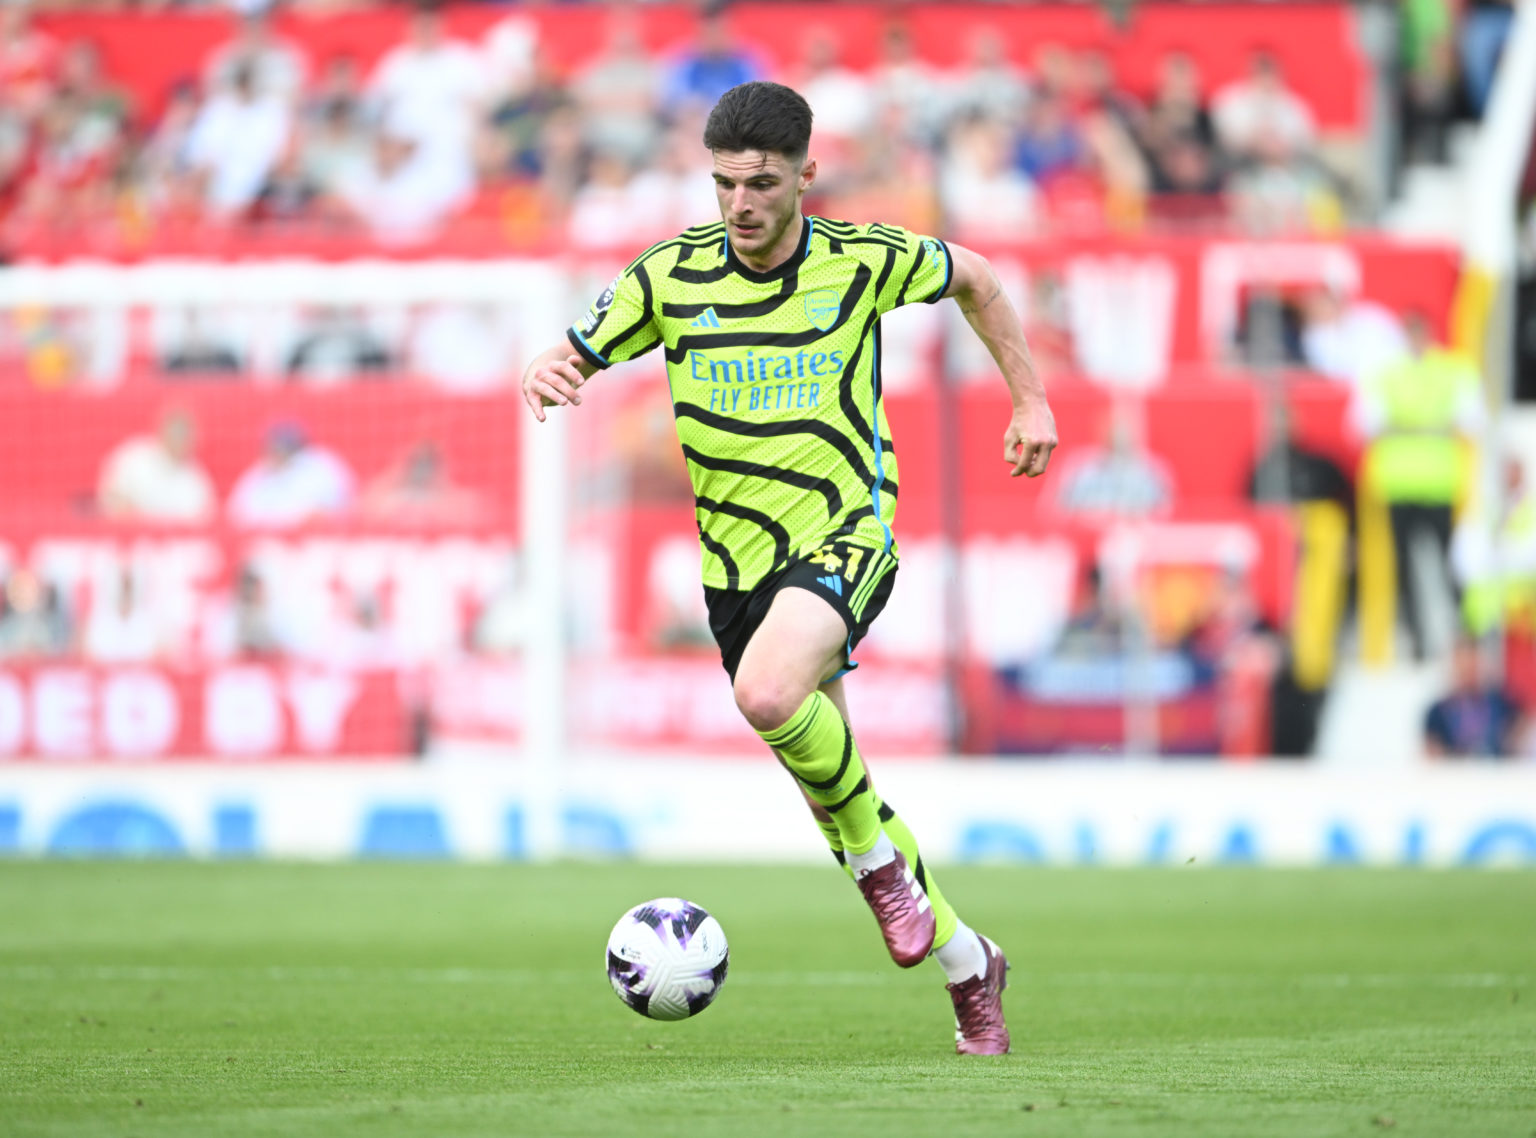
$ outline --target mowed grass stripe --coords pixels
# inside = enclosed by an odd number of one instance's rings
[[[1536,1128],[1536,1008],[1530,946],[1536,942],[1536,875],[1517,873],[939,870],[965,918],[1003,944],[1016,964],[1008,1003],[1017,1053],[1000,1061],[965,1061],[951,1054],[952,1019],[936,965],[896,971],[849,882],[833,868],[602,866],[91,864],[0,862],[0,1136],[620,1135],[686,1128],[702,1134],[1059,1135],[1530,1135]],[[695,1021],[656,1025],[620,1006],[599,964],[608,927],[629,905],[659,895],[689,895],[717,914],[731,939],[733,971],[719,1002]]]
[[[239,979],[280,983],[525,984],[592,984],[595,970],[465,969],[310,967],[226,968],[84,965],[62,968],[46,965],[0,966],[0,980],[31,981],[85,980],[153,983]],[[1267,987],[1275,982],[1271,975],[1161,972],[1030,973],[1014,969],[1010,982],[1049,987],[1192,987],[1208,986]],[[1528,974],[1486,973],[1405,973],[1305,974],[1289,976],[1288,982],[1307,987],[1383,987],[1520,988],[1531,984]],[[899,977],[890,973],[736,970],[731,971],[732,986],[878,986],[896,983]]]

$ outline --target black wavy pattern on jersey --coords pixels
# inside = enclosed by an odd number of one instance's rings
[[[817,218],[818,226],[823,229],[829,237],[835,237],[845,244],[878,244],[902,253],[909,248],[908,239],[902,231],[876,224],[863,229],[851,223]]]
[[[872,307],[857,344],[846,365],[838,386],[838,394],[840,409],[862,439],[873,439],[873,418],[867,422],[861,415],[854,396],[853,385],[865,346],[870,340],[872,329],[876,340],[876,350],[871,364],[873,397],[878,401],[880,390],[880,377],[878,373],[878,322],[879,318],[878,297],[894,266],[895,256],[893,252],[887,251],[882,269],[876,283],[874,293],[877,303]],[[876,413],[873,404],[871,414]]]
[[[923,261],[922,251],[920,249],[914,258],[912,265],[908,272],[898,293],[896,303],[898,307],[906,303],[909,290],[918,270],[921,266]]]
[[[794,419],[756,423],[721,416],[684,402],[674,402],[674,413],[677,418],[687,417],[725,433],[757,438],[778,437],[795,434],[811,434],[835,448],[868,488],[873,487],[873,476],[853,441],[830,424],[816,420]]]
[[[696,496],[695,501],[697,508],[719,513],[756,524],[774,540],[775,551],[774,564],[787,561],[789,556],[789,535],[785,528],[766,514],[738,504]]]
[[[861,263],[855,271],[853,279],[842,297],[837,318],[833,325],[824,330],[813,327],[797,333],[728,332],[705,335],[693,335],[680,337],[675,345],[668,346],[665,350],[666,361],[676,364],[685,359],[691,348],[756,347],[762,346],[787,348],[808,346],[834,333],[850,319],[869,284],[870,272],[868,266]]]
[[[717,232],[712,235],[699,234],[695,236],[693,230],[689,230],[680,235],[655,243],[640,254],[626,267],[626,271],[632,270],[662,251],[676,246],[691,249],[697,247],[707,247],[722,236],[724,227],[723,223],[715,223]]]
[[[729,265],[721,265],[711,269],[693,269],[677,264],[668,273],[669,277],[682,283],[700,285],[714,284],[730,276],[733,271]]]
[[[766,464],[708,456],[683,443],[682,448],[685,457],[705,469],[733,473],[782,482],[798,489],[820,492],[827,501],[828,518],[835,517],[842,508],[841,495],[835,483],[831,480]]]
[[[632,337],[652,323],[654,303],[652,286],[649,275],[643,264],[636,264],[630,272],[640,284],[644,301],[642,313],[631,325],[605,343],[600,353],[604,357],[612,362],[614,349],[624,345]],[[633,358],[641,353],[633,353],[628,358]],[[656,337],[656,343],[660,340],[659,333]],[[597,328],[601,329],[601,319]]]
[[[662,303],[662,315],[675,318],[693,318],[712,307],[719,318],[738,319],[764,316],[776,310],[793,297],[798,287],[798,270],[783,278],[778,291],[772,296],[762,300],[738,304],[708,303],[687,304],[667,301]]]
[[[740,577],[739,568],[726,546],[706,533],[700,524],[699,533],[701,543],[705,549],[719,559],[726,573],[727,581],[726,588],[733,589],[738,588]]]

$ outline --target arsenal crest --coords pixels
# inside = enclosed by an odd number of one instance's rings
[[[840,309],[840,297],[835,290],[817,290],[807,293],[803,298],[807,320],[814,327],[823,331],[829,330],[836,322]]]

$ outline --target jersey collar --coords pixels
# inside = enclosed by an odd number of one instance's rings
[[[814,224],[814,217],[802,215],[802,233],[798,247],[790,257],[770,270],[759,272],[748,267],[739,259],[730,243],[728,234],[724,237],[726,265],[733,271],[747,280],[758,282],[768,282],[780,280],[796,271],[808,256]]]

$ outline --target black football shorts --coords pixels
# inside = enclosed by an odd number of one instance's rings
[[[829,603],[841,616],[849,632],[841,675],[857,666],[850,656],[885,606],[894,585],[897,557],[868,546],[833,538],[809,555],[795,558],[747,590],[705,588],[711,630],[719,646],[724,668],[733,680],[745,649],[766,615],[779,590],[790,587],[808,589]]]

